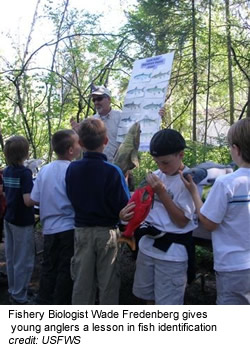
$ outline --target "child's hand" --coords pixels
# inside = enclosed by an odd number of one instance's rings
[[[158,113],[162,119],[165,115],[166,113],[166,111],[164,107],[161,107],[159,111],[158,112]]]
[[[77,123],[75,119],[73,117],[72,119],[71,117],[70,122],[72,129],[76,131],[77,133],[80,127],[80,123]]]
[[[196,193],[197,189],[197,187],[193,180],[191,175],[189,174],[185,177],[184,178],[183,173],[184,172],[180,171],[179,170],[180,176],[185,186],[191,194],[192,194]]]
[[[132,209],[134,209],[136,205],[135,202],[132,202],[128,204],[120,211],[119,218],[123,221],[128,222],[134,215],[134,210]]]
[[[151,186],[154,192],[158,195],[164,191],[165,193],[166,189],[165,186],[161,180],[160,180],[158,176],[152,173],[149,173],[146,177],[146,179],[147,183]]]

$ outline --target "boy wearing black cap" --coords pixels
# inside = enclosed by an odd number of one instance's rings
[[[192,264],[194,257],[194,248],[192,242],[192,232],[197,226],[194,220],[195,207],[191,196],[185,187],[181,179],[179,172],[186,168],[183,162],[184,151],[186,144],[184,139],[179,132],[169,129],[165,129],[156,133],[151,140],[150,145],[150,152],[158,166],[160,168],[147,176],[146,180],[152,187],[155,193],[154,203],[145,221],[140,227],[139,232],[146,234],[139,240],[139,250],[136,264],[136,268],[133,291],[136,296],[149,302],[153,301],[157,304],[166,305],[171,305],[183,304],[188,271],[189,282],[193,279],[194,272],[192,269]],[[129,206],[127,212],[123,210],[124,216],[120,215],[121,219],[126,221],[133,211],[133,207]]]

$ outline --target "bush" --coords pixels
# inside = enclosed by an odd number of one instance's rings
[[[195,247],[196,264],[197,270],[201,268],[201,269],[205,267],[206,271],[213,271],[213,252],[205,248],[198,246]]]

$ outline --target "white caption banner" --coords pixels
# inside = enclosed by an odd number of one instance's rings
[[[225,349],[245,348],[245,344],[249,342],[248,338],[250,310],[249,306],[240,307],[234,306],[229,307],[221,306],[137,306],[40,306],[33,305],[24,307],[14,306],[1,306],[1,334],[0,341],[1,349],[7,350],[15,348],[29,349],[32,345],[36,345],[36,349],[82,349],[123,350],[134,349],[138,346],[144,350],[153,350],[156,346],[165,344],[164,348],[168,348],[172,345],[176,349],[189,348],[193,350],[208,349],[218,349],[221,343]]]

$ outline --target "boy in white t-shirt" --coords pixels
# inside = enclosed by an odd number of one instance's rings
[[[185,140],[179,132],[169,129],[163,129],[156,133],[153,137],[150,143],[150,152],[159,168],[153,173],[148,175],[146,179],[153,189],[155,193],[154,203],[145,221],[136,234],[144,234],[139,243],[139,250],[137,258],[135,275],[133,289],[133,293],[138,297],[145,300],[149,303],[153,303],[161,305],[174,305],[183,304],[188,271],[188,283],[193,279],[195,274],[193,266],[194,260],[194,247],[192,239],[192,232],[197,226],[194,220],[195,207],[191,196],[181,180],[179,171],[187,168],[183,163],[184,150],[186,146]],[[120,218],[127,222],[133,215],[133,203],[126,206],[120,213]]]
[[[233,160],[239,168],[233,173],[218,177],[210,191],[208,196],[204,204],[201,200],[197,189],[191,178],[186,179],[182,177],[184,183],[192,195],[196,206],[199,218],[202,223],[207,230],[212,231],[212,238],[214,258],[214,268],[216,272],[217,304],[224,305],[237,305],[250,304],[250,118],[246,118],[236,122],[230,128],[227,136],[231,154]]]
[[[44,166],[39,172],[34,184],[31,194],[31,198],[34,202],[39,203],[40,213],[40,220],[43,228],[44,242],[43,262],[42,267],[39,290],[37,301],[38,304],[52,304],[56,305],[71,304],[72,291],[73,283],[70,274],[70,262],[74,252],[74,212],[71,204],[66,194],[65,174],[70,162],[80,154],[81,149],[78,134],[71,130],[61,130],[52,135],[52,147],[57,156],[56,160]]]

